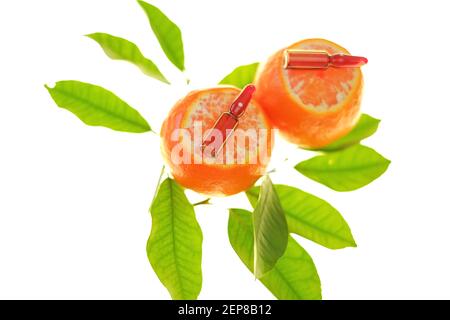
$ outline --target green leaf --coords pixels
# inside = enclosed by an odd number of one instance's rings
[[[327,146],[316,150],[329,151],[333,151],[345,148],[360,142],[364,139],[369,137],[377,131],[380,121],[379,119],[376,119],[366,114],[362,114],[358,122],[352,130],[348,134]]]
[[[368,147],[359,144],[349,148],[339,151],[317,156],[305,161],[301,162],[294,168],[304,175],[337,191],[351,191],[362,187],[368,184],[383,174],[388,168],[390,161],[386,159],[374,150]]]
[[[143,1],[137,1],[145,12],[149,20],[151,27],[163,50],[167,57],[179,70],[184,71],[185,68],[184,63],[184,51],[181,31],[178,26],[174,23],[160,10],[156,7]]]
[[[151,130],[149,125],[143,117],[134,109],[118,97],[113,93],[99,86],[77,81],[61,81],[56,83],[55,87],[51,88],[45,85],[52,98],[59,107],[66,109],[73,113],[87,125],[96,126],[103,126],[114,130],[121,131],[139,133],[146,132]]]
[[[330,249],[338,249],[348,247],[357,247],[349,227],[339,212],[327,202],[315,196],[293,187],[285,185],[274,185],[275,189],[286,217],[289,232],[297,234]],[[260,187],[254,187],[246,191],[246,195],[254,208],[256,205],[259,193]]]
[[[218,83],[223,84],[232,85],[237,87],[242,88],[248,84],[253,83],[255,76],[259,63],[253,63],[246,65],[240,66],[236,68],[229,74]]]
[[[181,300],[188,299],[197,299],[201,289],[202,281],[201,263],[202,255],[202,232],[196,219],[193,207],[185,196],[183,188],[173,180],[167,177],[160,185],[150,210],[152,218],[152,229],[147,245],[147,254],[152,267],[160,280],[171,294],[172,299]]]
[[[283,254],[287,246],[288,230],[285,216],[269,176],[266,176],[262,184],[260,194],[253,213],[255,248],[254,271],[256,278],[259,278],[272,269],[278,260]]]
[[[127,61],[139,67],[144,74],[166,83],[169,84],[169,82],[160,71],[156,65],[152,61],[145,57],[143,55],[138,47],[133,43],[125,39],[104,33],[92,33],[94,34],[85,35],[97,42],[111,59]]]
[[[276,298],[284,300],[312,300],[321,299],[321,286],[320,279],[313,261],[307,252],[291,237],[289,237],[287,247],[283,256],[279,259],[274,268],[259,279],[272,293]],[[250,212],[242,209],[230,209],[228,228],[228,233],[230,242],[233,248],[241,260],[252,273],[253,271],[253,252],[254,246],[252,218]]]

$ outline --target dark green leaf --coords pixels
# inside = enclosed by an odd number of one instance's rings
[[[337,210],[327,202],[315,196],[293,187],[284,185],[274,185],[275,189],[286,217],[289,232],[295,233],[319,244],[331,249],[338,249],[348,247],[355,247],[356,245],[349,227],[345,220]],[[246,191],[246,194],[253,207],[256,206],[259,193],[260,187],[254,187]]]
[[[274,268],[259,279],[272,293],[276,298],[284,300],[298,300],[303,299],[308,300],[321,299],[321,283],[315,266],[313,261],[309,255],[292,237],[289,237],[287,247],[283,256],[279,259]],[[253,253],[254,245],[252,220],[250,212],[240,209],[230,209],[228,228],[228,233],[230,242],[233,248],[239,257],[250,271],[253,272]]]
[[[337,191],[351,191],[362,187],[368,184],[383,174],[388,168],[390,161],[386,159],[374,150],[368,147],[359,144],[339,151],[317,156],[305,161],[301,162],[294,167],[304,175]]]
[[[255,244],[255,251],[254,272],[256,277],[259,278],[272,269],[278,260],[283,254],[287,246],[288,230],[285,216],[280,204],[278,197],[269,177],[266,176],[262,184],[260,194],[254,210],[253,217]]]
[[[149,20],[151,27],[163,50],[167,57],[178,69],[182,71],[185,69],[184,62],[184,53],[182,35],[179,27],[168,18],[161,10],[154,6],[143,1],[138,1],[138,2],[145,12]]]
[[[185,196],[184,191],[174,180],[167,178],[160,185],[150,210],[152,217],[152,229],[147,245],[147,254],[150,262],[159,279],[168,290],[173,299],[196,299],[200,293],[202,282],[201,262],[202,256],[202,233],[195,216],[193,207]]]
[[[158,68],[152,61],[145,57],[143,55],[138,47],[133,43],[125,39],[104,33],[93,33],[86,36],[97,42],[111,59],[127,61],[139,67],[144,74],[166,83],[169,84],[168,80],[163,75]]]
[[[236,68],[229,74],[218,83],[223,84],[232,85],[237,87],[242,88],[248,84],[253,83],[255,76],[259,63],[253,63],[246,65],[240,66]]]
[[[59,107],[64,108],[72,112],[87,125],[108,127],[113,130],[138,133],[150,131],[150,127],[144,118],[134,109],[118,97],[113,93],[99,86],[77,81],[61,81],[56,83],[56,87],[52,88],[45,86],[53,99]]]
[[[366,114],[362,114],[358,122],[352,130],[348,134],[329,145],[325,147],[318,149],[324,151],[333,151],[345,148],[360,142],[362,140],[371,136],[377,131],[380,120],[372,117]]]

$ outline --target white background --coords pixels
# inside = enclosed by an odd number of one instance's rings
[[[83,125],[73,114],[56,107],[43,85],[73,79],[94,83],[112,90],[142,113],[156,131],[174,102],[191,89],[213,85],[236,66],[262,60],[279,48],[307,37],[323,37],[339,43],[355,54],[368,56],[369,64],[363,68],[366,82],[362,110],[382,120],[379,131],[365,142],[393,161],[386,174],[370,185],[355,192],[337,193],[302,176],[286,166],[271,177],[278,183],[287,183],[316,194],[331,202],[347,218],[359,248],[331,251],[303,239],[298,239],[314,259],[321,277],[324,299],[409,298],[449,298],[450,273],[449,144],[449,29],[447,1],[152,1],[181,27],[183,34],[188,75],[193,81],[189,88],[184,85],[184,80],[163,56],[144,14],[135,1],[88,0],[42,1],[0,1],[0,298],[114,298],[167,299],[169,295],[154,274],[147,260],[145,246],[151,225],[148,209],[161,167],[158,136],[150,134],[128,134]],[[199,208],[197,215],[204,234],[202,299],[272,299],[272,295],[248,272],[230,247],[227,237],[227,206],[249,206],[242,195],[233,198],[214,200],[216,206]],[[109,60],[95,42],[81,35],[93,32],[106,32],[135,41],[176,85],[169,87],[142,74],[133,65]],[[289,154],[291,165],[310,156],[307,152],[299,152],[279,139],[273,167]]]

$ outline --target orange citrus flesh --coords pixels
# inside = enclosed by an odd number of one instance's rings
[[[275,53],[258,71],[255,82],[257,89],[255,93],[255,99],[260,103],[272,125],[289,141],[306,148],[318,148],[328,145],[349,132],[358,120],[363,83],[362,74],[359,68],[298,69],[283,69],[284,49],[319,50],[324,50],[331,54],[341,53],[350,54],[347,50],[330,41],[322,39],[308,39],[296,43]]]
[[[236,137],[237,131],[229,137],[220,154],[213,156],[205,151],[202,163],[195,163],[196,157],[202,157],[202,150],[199,145],[204,139],[195,141],[194,136],[195,132],[194,125],[201,125],[204,135],[214,126],[215,122],[223,113],[229,110],[230,105],[240,92],[238,88],[228,87],[213,88],[193,91],[176,103],[165,120],[161,130],[162,143],[161,147],[163,156],[170,168],[175,180],[185,187],[206,195],[221,196],[235,194],[245,190],[252,186],[259,177],[264,174],[267,162],[257,155],[260,153],[269,157],[272,149],[272,134],[270,130],[270,126],[257,102],[252,101],[244,114],[239,120],[237,129],[245,133],[249,129],[258,134],[258,129],[266,129],[267,137],[263,140],[257,135],[251,134],[245,135],[244,144],[239,144]],[[181,153],[184,159],[190,159],[179,164],[173,159],[174,148],[181,143],[184,147]],[[186,129],[191,134],[185,138],[184,134],[174,134],[174,130],[182,128]],[[232,141],[236,142],[232,146],[228,143]]]

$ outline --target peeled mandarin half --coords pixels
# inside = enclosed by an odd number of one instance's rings
[[[254,97],[260,104],[272,125],[290,142],[306,148],[317,148],[325,146],[335,141],[349,132],[358,120],[363,84],[363,78],[360,68],[297,69],[284,69],[284,53],[286,49],[315,50],[323,50],[331,54],[350,54],[347,50],[330,41],[322,39],[308,39],[296,43],[275,53],[268,60],[258,71],[255,82],[257,89]]]
[[[239,119],[238,127],[228,138],[222,150],[215,156],[210,155],[201,148],[202,140],[198,133],[206,134],[207,130],[213,128],[216,121],[223,113],[229,111],[230,105],[241,91],[233,87],[218,87],[214,88],[193,91],[176,103],[165,120],[161,130],[162,145],[161,145],[163,157],[170,168],[175,180],[185,187],[206,195],[219,196],[225,196],[235,194],[245,190],[252,186],[265,172],[266,165],[270,158],[272,147],[272,136],[271,127],[260,107],[256,101],[252,100],[244,113]]]

